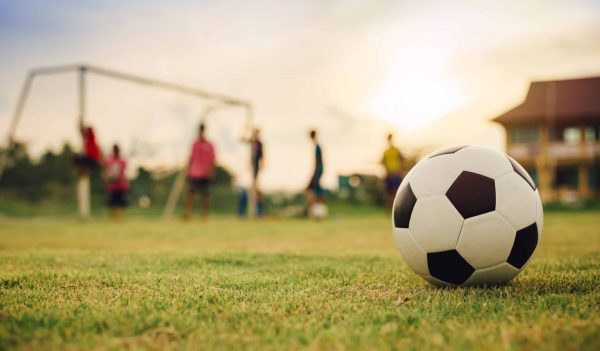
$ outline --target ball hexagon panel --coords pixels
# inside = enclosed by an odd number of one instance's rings
[[[452,184],[446,193],[447,197],[462,216],[465,219],[489,212],[494,211],[496,204],[496,191],[493,179],[473,172],[463,171]]]
[[[535,184],[532,179],[528,173],[519,163],[509,156],[506,156],[509,160],[515,172],[527,182],[533,190],[537,190]]]
[[[399,228],[408,228],[412,212],[414,207],[417,200],[408,181],[400,186],[396,194],[393,207],[393,215],[394,227]]]
[[[515,238],[516,231],[501,215],[494,211],[465,220],[456,248],[462,257],[472,266],[477,269],[485,268],[497,265],[506,261],[511,251]]]
[[[459,167],[454,154],[444,154],[421,161],[412,176],[410,181],[413,191],[417,198],[421,198],[429,196],[441,195],[445,193],[454,181],[462,171]]]
[[[469,286],[489,284],[494,284],[503,283],[507,282],[515,277],[519,272],[519,270],[509,264],[505,262],[495,266],[483,269],[477,269],[471,276],[464,284],[465,286]]]
[[[471,275],[476,270],[455,250],[447,250],[449,251],[436,252],[427,254],[428,266],[431,276],[449,284],[460,285],[467,281]]]
[[[496,211],[503,215],[506,220],[515,228],[522,228],[532,223],[532,219],[537,218],[537,194],[523,178],[514,171],[495,180],[496,198]]]
[[[530,258],[537,247],[538,239],[538,231],[536,223],[534,223],[522,229],[517,231],[514,243],[508,258],[506,262],[519,269],[523,268]]]
[[[399,250],[402,256],[411,269],[419,275],[429,275],[426,252],[418,246],[408,229],[394,228],[394,239]]]
[[[538,240],[541,239],[541,235],[542,233],[544,220],[543,217],[543,205],[538,190],[535,191],[536,195],[536,204],[537,202],[536,211],[536,223],[538,231]]]
[[[488,148],[477,146],[470,146],[459,149],[455,154],[462,170],[475,173],[494,179],[508,173],[513,171],[513,167],[505,155],[494,150]]]
[[[450,147],[439,150],[432,153],[426,156],[426,158],[432,158],[437,156],[449,154],[453,154],[462,149],[463,148],[468,147],[466,146],[453,146],[455,147]]]
[[[463,223],[463,219],[455,208],[445,196],[441,196],[429,197],[418,200],[413,210],[410,221],[409,228],[416,242],[427,252],[432,252],[449,250],[454,249]]]

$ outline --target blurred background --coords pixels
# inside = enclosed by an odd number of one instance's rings
[[[540,187],[545,203],[595,207],[600,191],[600,1],[417,1],[188,1],[0,1],[0,146],[9,159],[0,186],[0,215],[73,214],[75,172],[69,164],[73,153],[79,152],[77,72],[35,78],[12,144],[6,139],[23,82],[29,69],[63,64],[92,65],[235,97],[253,104],[253,124],[261,128],[265,154],[265,166],[260,185],[272,214],[300,204],[313,167],[313,150],[307,135],[309,128],[318,128],[325,161],[324,185],[329,191],[330,205],[340,211],[365,210],[384,206],[381,159],[388,133],[393,133],[395,142],[405,156],[406,169],[429,151],[458,144],[477,144],[503,150],[523,164]],[[100,145],[105,154],[116,141],[128,159],[133,213],[158,213],[164,205],[177,171],[185,162],[199,122],[206,119],[208,138],[215,143],[219,165],[214,193],[216,212],[234,213],[241,188],[250,186],[248,146],[239,141],[248,128],[248,117],[242,109],[151,87],[90,75],[86,81],[86,122],[95,128]],[[93,208],[101,208],[104,190],[98,173],[92,177]]]

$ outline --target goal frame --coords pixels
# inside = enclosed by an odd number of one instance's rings
[[[20,93],[6,136],[6,144],[7,148],[0,158],[0,185],[2,180],[2,176],[7,165],[9,151],[14,145],[16,132],[30,94],[35,78],[42,76],[70,73],[77,73],[77,108],[80,125],[84,125],[86,120],[87,78],[89,73],[117,80],[160,89],[198,98],[204,101],[211,101],[222,105],[242,108],[246,117],[246,123],[251,128],[253,124],[253,106],[249,101],[223,94],[208,91],[175,83],[150,78],[87,64],[67,64],[69,65],[46,66],[31,69],[27,74]],[[163,214],[167,218],[171,216],[179,194],[174,193],[179,185],[176,180],[173,186]],[[255,217],[255,201],[256,195],[255,183],[253,180],[251,189],[252,198],[249,205],[248,213],[251,218]],[[89,208],[89,204],[79,204],[80,216],[84,217],[88,216],[80,210],[83,208]],[[177,178],[181,179],[186,168],[184,166]],[[87,200],[83,201],[91,201],[88,193]]]

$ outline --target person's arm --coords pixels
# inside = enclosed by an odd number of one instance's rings
[[[405,158],[401,151],[399,150],[398,152],[398,156],[400,164],[400,167],[399,174],[402,178],[406,172],[405,162]]]
[[[400,162],[404,162],[405,161],[405,157],[404,156],[400,150],[398,150],[398,155]]]
[[[216,154],[213,146],[211,144],[210,149],[209,156],[211,161],[212,167],[212,173],[211,177],[214,181],[214,179],[216,175]]]
[[[127,162],[124,158],[122,161],[122,171],[121,169],[122,175],[121,173],[123,184],[124,182],[124,185],[127,189],[129,186],[129,180],[128,180],[126,171],[127,169]]]

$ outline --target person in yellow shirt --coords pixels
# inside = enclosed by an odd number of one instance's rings
[[[388,146],[383,155],[382,162],[385,169],[385,176],[384,180],[386,197],[386,204],[387,208],[392,208],[393,203],[396,192],[402,181],[404,157],[398,148],[393,143],[393,136],[391,133],[387,135]]]

